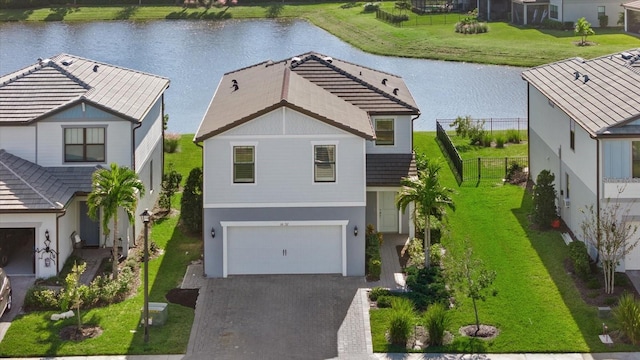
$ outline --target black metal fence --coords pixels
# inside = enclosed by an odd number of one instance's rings
[[[484,121],[484,130],[488,131],[492,136],[495,131],[517,130],[520,134],[523,140],[527,138],[528,120],[527,118],[495,118],[475,119],[474,117],[473,121]],[[436,120],[445,128],[453,130],[455,128],[448,126],[456,121],[455,119],[438,119]]]
[[[465,181],[480,181],[483,179],[506,179],[510,165],[516,163],[523,168],[528,168],[528,157],[512,157],[488,158],[462,159],[458,151],[440,122],[436,120],[437,137],[451,162],[453,168],[456,173],[456,177],[459,184]]]

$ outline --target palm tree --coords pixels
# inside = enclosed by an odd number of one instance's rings
[[[102,213],[102,225],[105,235],[109,235],[110,231],[109,226],[109,222],[113,217],[113,266],[112,270],[113,278],[116,279],[118,274],[118,244],[117,240],[118,218],[118,210],[121,206],[125,211],[128,217],[130,223],[134,222],[139,192],[140,197],[144,196],[145,188],[143,183],[138,179],[138,175],[132,170],[126,167],[120,167],[115,163],[111,163],[110,169],[100,169],[93,173],[92,180],[92,191],[89,195],[87,200],[88,208],[88,214],[92,219],[97,220],[98,216],[98,210],[101,209]]]
[[[410,203],[416,203],[415,213],[413,215],[415,220],[417,216],[425,216],[424,241],[425,267],[430,267],[430,259],[429,252],[431,244],[431,224],[430,217],[434,216],[439,219],[446,215],[445,206],[455,211],[455,204],[449,195],[455,192],[451,189],[440,185],[438,175],[441,166],[436,163],[428,163],[424,169],[418,172],[418,176],[414,176],[403,178],[401,182],[402,188],[396,198],[396,206],[404,212]]]

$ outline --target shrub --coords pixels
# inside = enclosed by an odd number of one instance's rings
[[[506,135],[507,142],[517,144],[521,142],[521,135],[520,131],[513,129],[509,129],[511,130],[507,130]]]
[[[416,266],[411,266],[406,269],[407,274],[406,283],[407,287],[412,291],[406,296],[412,300],[418,309],[425,309],[428,305],[439,302],[444,303],[448,301],[450,295],[445,285],[444,277],[442,275],[442,271],[439,267],[419,268]]]
[[[484,33],[488,32],[488,26],[486,23],[482,23],[478,22],[466,24],[463,22],[459,22],[455,24],[455,32],[465,34],[477,34]]]
[[[574,22],[572,21],[566,21],[562,24],[564,25],[564,30],[573,30],[574,28]]]
[[[589,277],[586,283],[587,288],[592,289],[599,289],[602,287],[600,282],[598,278],[596,277]]]
[[[29,311],[36,310],[55,310],[60,308],[60,300],[58,292],[51,289],[46,288],[42,286],[37,285],[28,289],[25,298],[24,302],[24,306],[25,310]]]
[[[395,297],[391,299],[391,306],[392,310],[390,318],[389,333],[390,343],[405,346],[407,341],[413,330],[414,314],[413,306],[409,300],[405,298]]]
[[[436,346],[443,345],[446,328],[450,326],[451,322],[450,314],[448,312],[445,306],[440,303],[436,303],[428,307],[427,311],[423,314],[423,322],[429,334],[429,345]]]
[[[381,268],[381,263],[380,246],[383,240],[381,233],[376,232],[372,224],[367,225],[366,234],[365,263],[365,271],[368,277],[372,280],[377,280],[380,278]]]
[[[608,20],[608,15],[602,15],[598,17],[599,23],[600,28],[605,28],[608,26],[609,18]]]
[[[448,125],[451,127],[455,127],[456,135],[457,135],[464,138],[468,136],[469,129],[471,128],[471,116],[468,115],[464,117],[460,116],[459,116],[450,124]]]
[[[381,260],[376,258],[374,258],[369,261],[369,275],[371,279],[376,280],[380,279],[381,271]]]
[[[380,5],[379,3],[374,3],[370,2],[365,4],[364,3],[363,9],[365,13],[374,12],[379,9]]]
[[[202,214],[203,210],[202,183],[202,172],[201,168],[197,167],[191,170],[185,184],[181,201],[181,213],[180,215],[183,226],[185,226],[186,230],[195,233],[200,233],[202,229]]]
[[[430,251],[430,260],[431,266],[435,267],[440,266],[442,259],[442,250],[443,248],[441,244],[437,243],[433,244],[432,245]]]
[[[177,152],[180,138],[181,138],[180,134],[174,133],[168,133],[168,132],[164,134],[164,152],[169,153],[173,153]]]
[[[536,183],[533,189],[533,197],[532,218],[533,222],[543,229],[546,229],[550,227],[553,220],[557,218],[557,211],[555,203],[557,195],[554,184],[555,176],[548,170],[542,170],[538,175],[536,179]]]
[[[485,137],[486,131],[484,128],[485,120],[476,120],[475,123],[472,123],[468,131],[468,136],[470,140],[470,145],[482,145],[482,142]]]
[[[387,296],[391,294],[391,293],[388,289],[377,286],[377,287],[372,288],[370,292],[369,293],[369,299],[372,301],[377,301],[378,297],[383,296]]]
[[[565,29],[564,28],[564,24],[561,22],[547,18],[545,18],[542,22],[541,24],[543,29],[561,30]]]
[[[569,256],[572,262],[574,268],[574,272],[581,278],[586,280],[591,274],[590,262],[590,258],[587,251],[586,245],[581,241],[574,241],[569,244]]]
[[[617,322],[621,332],[635,345],[640,342],[640,301],[636,300],[633,295],[625,292],[624,294],[620,296],[618,306],[612,310],[613,315]]]
[[[416,265],[423,265],[425,262],[425,256],[423,244],[423,240],[418,238],[412,238],[409,243],[407,249],[409,256],[409,264]]]
[[[376,302],[378,307],[381,308],[390,308],[392,305],[392,300],[394,297],[390,295],[381,295],[377,298]]]
[[[497,135],[495,139],[496,143],[496,147],[499,148],[504,148],[504,145],[506,141],[506,139],[504,135]]]
[[[487,132],[483,132],[480,144],[485,147],[490,147],[493,139],[492,139],[491,135]]]
[[[173,168],[173,164],[171,162],[169,165],[169,171],[163,175],[162,186],[162,191],[159,198],[159,206],[164,209],[171,209],[171,200],[174,194],[179,190],[181,181],[183,176]]]

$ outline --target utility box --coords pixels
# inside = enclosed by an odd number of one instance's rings
[[[161,326],[165,324],[167,320],[168,316],[168,310],[167,303],[150,302],[148,306],[149,306],[149,325],[154,326]],[[144,306],[141,310],[142,316],[142,323],[144,323]]]

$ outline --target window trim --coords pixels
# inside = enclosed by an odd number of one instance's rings
[[[63,163],[77,164],[84,163],[106,163],[107,159],[107,125],[67,125],[62,127],[62,135],[63,147],[62,149]],[[86,143],[86,129],[102,129],[103,133],[102,135],[103,139],[103,143],[89,144]],[[103,160],[87,160],[87,145],[103,145]],[[83,140],[82,144],[67,144],[66,139],[66,130],[81,129],[82,131]],[[71,145],[82,145],[83,151],[83,158],[80,160],[69,160],[67,157],[67,146]]]
[[[575,153],[575,122],[574,120],[570,120],[570,143],[570,147]]]
[[[606,16],[606,6],[597,6],[597,14],[598,20],[599,20],[601,16]],[[602,10],[602,11],[599,10],[603,9]]]
[[[553,4],[549,4],[549,17],[550,19],[559,20],[559,17],[558,6]],[[554,12],[553,9],[555,6],[555,17],[553,16]]]
[[[311,178],[313,184],[336,184],[338,181],[338,142],[331,142],[311,141],[311,160],[312,165]],[[317,180],[316,175],[316,146],[332,146],[334,149],[333,172],[333,180]]]
[[[394,146],[395,146],[395,140],[396,130],[395,132],[396,125],[395,127],[396,119],[393,117],[380,117],[382,118],[378,118],[374,119],[374,130],[376,134],[376,138],[374,142],[375,146],[389,147]],[[379,133],[378,126],[378,122],[382,122],[380,121],[390,121],[391,123],[392,128],[390,131],[392,132],[392,136],[391,143],[379,143],[378,134]],[[389,130],[386,131],[389,132]]]
[[[231,154],[230,158],[231,164],[231,170],[230,174],[231,178],[231,185],[255,185],[257,182],[257,143],[230,143],[231,149]],[[236,181],[235,173],[236,173],[235,149],[243,147],[248,147],[253,149],[253,162],[252,160],[253,168],[253,177],[252,181]]]

